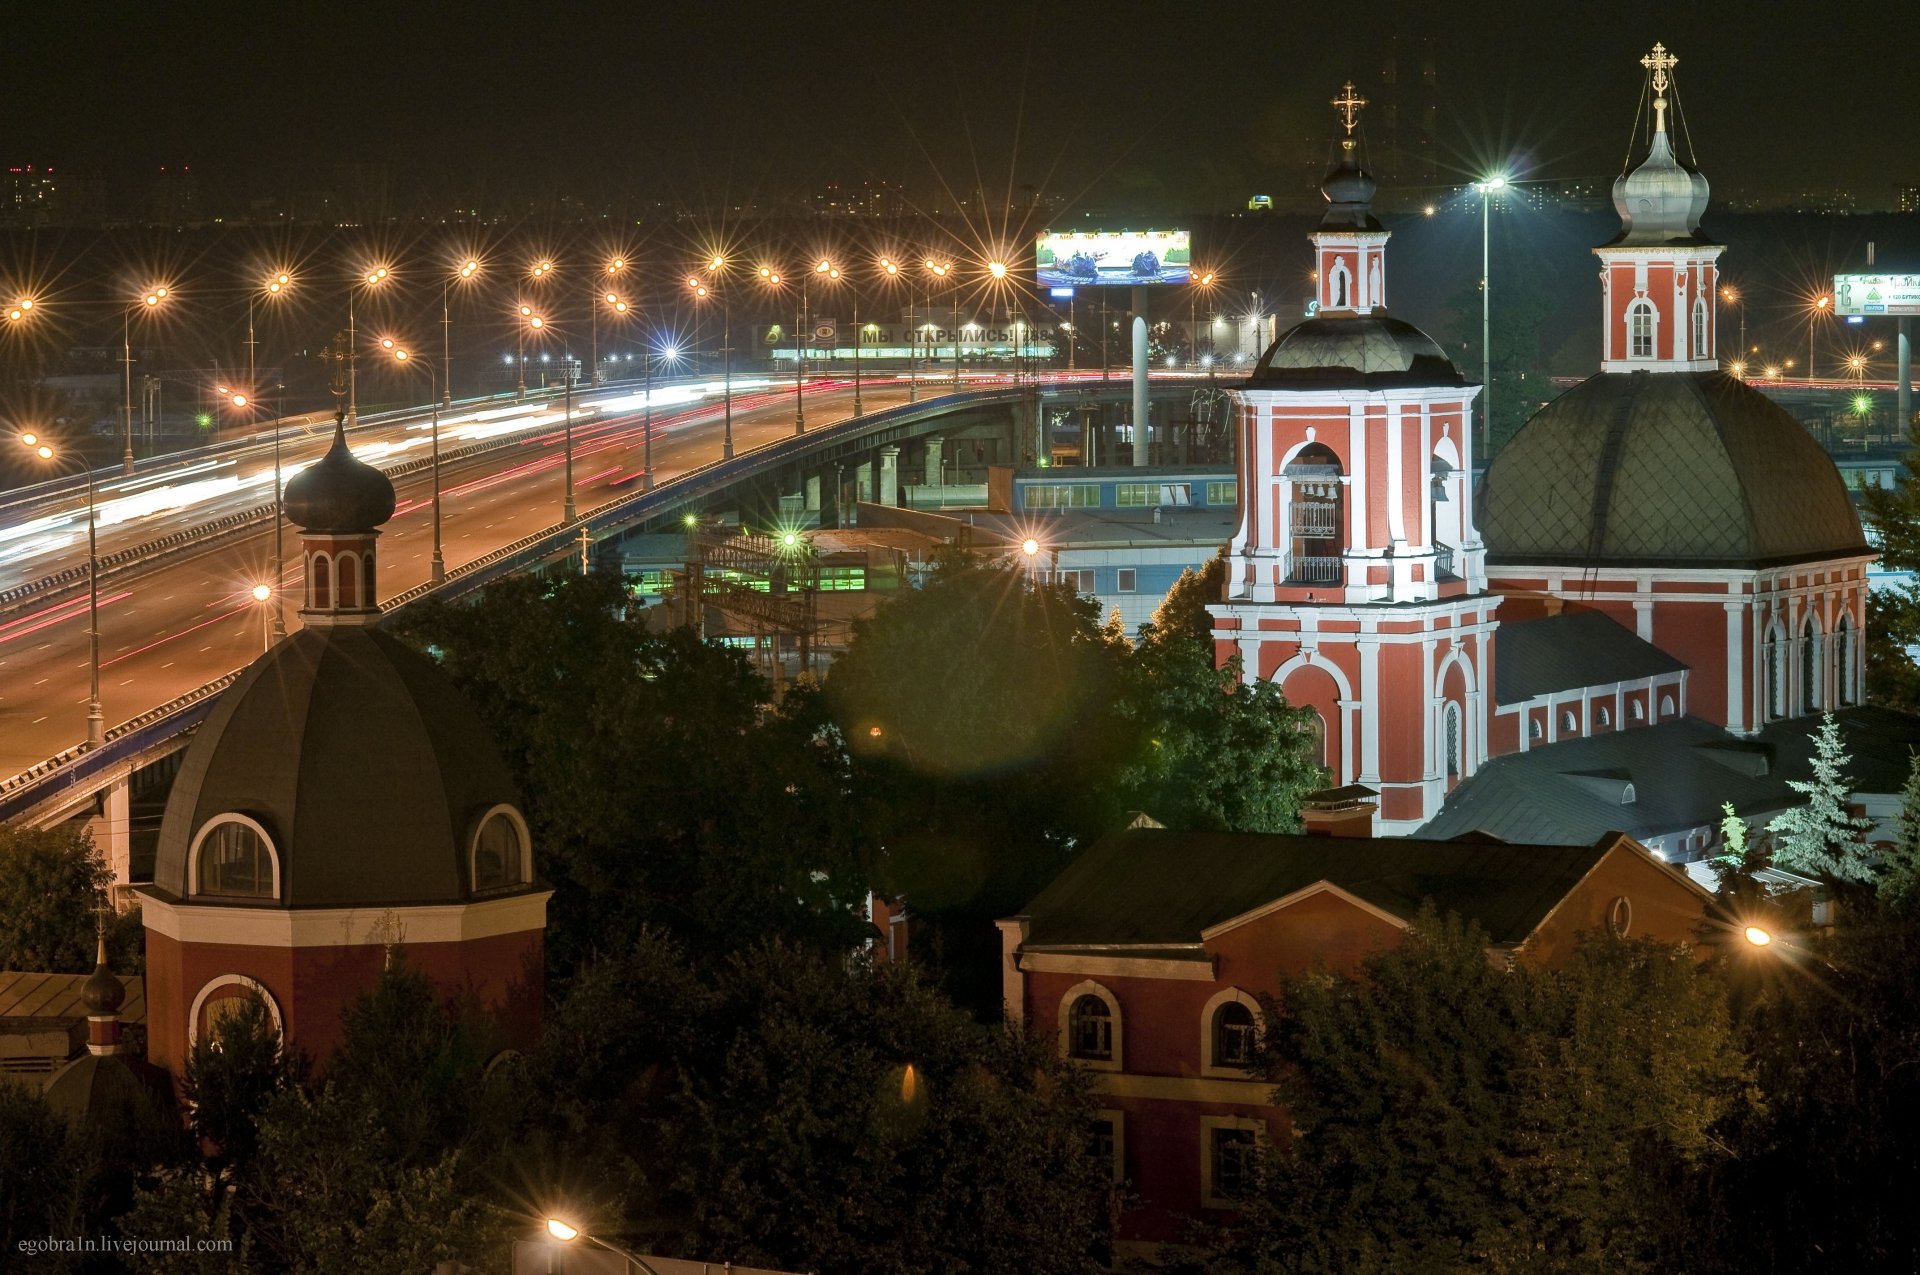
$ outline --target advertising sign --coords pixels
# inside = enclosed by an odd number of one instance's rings
[[[1833,293],[1835,314],[1846,316],[1865,315],[1920,315],[1920,273],[1912,274],[1844,274],[1835,276]]]
[[[1184,230],[1044,232],[1036,244],[1036,283],[1042,287],[1176,285],[1189,283],[1191,262],[1190,232]]]
[[[836,339],[837,331],[837,321],[833,319],[823,319],[815,318],[813,325],[813,334],[812,339],[814,343],[832,343]]]

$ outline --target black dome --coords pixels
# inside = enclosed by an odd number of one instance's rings
[[[1280,335],[1245,384],[1251,388],[1302,389],[1455,386],[1468,384],[1437,343],[1415,326],[1377,311],[1367,315],[1334,314],[1311,317]]]
[[[83,985],[82,1000],[90,1015],[115,1015],[124,1003],[126,994],[124,984],[108,969],[103,959]]]
[[[1350,139],[1343,143],[1340,161],[1328,172],[1322,183],[1322,191],[1329,205],[1319,225],[1320,230],[1381,231],[1385,229],[1371,213],[1370,204],[1378,186],[1374,178],[1359,165],[1354,145]]]
[[[331,447],[322,459],[288,481],[283,498],[287,517],[299,528],[320,533],[350,533],[371,531],[391,518],[397,505],[392,482],[378,470],[356,459],[346,446],[343,415],[336,419],[336,433]]]
[[[482,817],[497,804],[522,809],[515,787],[485,725],[433,662],[382,631],[364,625],[303,628],[258,658],[223,696],[188,748],[171,793],[157,846],[153,889],[180,899],[188,894],[188,853],[196,834],[217,815],[241,814],[267,831],[280,865],[280,895],[256,905],[299,908],[392,907],[464,901],[472,895],[467,856]]]
[[[1826,452],[1788,412],[1740,380],[1720,372],[1638,372],[1597,374],[1543,407],[1493,459],[1483,483],[1476,510],[1491,562],[1502,564],[1594,564],[1764,566],[1870,553],[1844,482]]]

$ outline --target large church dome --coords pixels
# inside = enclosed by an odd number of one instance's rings
[[[1597,374],[1542,408],[1491,462],[1477,502],[1480,526],[1492,564],[1761,567],[1869,552],[1846,487],[1825,451],[1789,413],[1743,382],[1720,372],[1628,372]]]
[[[1414,325],[1377,312],[1366,315],[1325,315],[1307,319],[1281,335],[1267,351],[1247,382],[1250,387],[1289,388],[1388,388],[1398,384],[1426,386],[1466,384],[1440,346]]]
[[[433,662],[384,632],[364,625],[321,625],[291,634],[254,662],[225,694],[188,749],[166,810],[157,852],[154,887],[175,899],[287,908],[397,907],[466,901],[481,893],[531,885],[529,846],[516,789],[485,725]]]

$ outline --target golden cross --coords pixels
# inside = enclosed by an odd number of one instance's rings
[[[1662,43],[1656,42],[1651,53],[1640,60],[1642,65],[1652,71],[1652,85],[1656,93],[1664,94],[1669,84],[1668,71],[1677,65],[1678,59],[1669,54]]]
[[[1345,84],[1343,96],[1332,100],[1331,104],[1340,110],[1346,132],[1350,135],[1356,126],[1359,110],[1367,104],[1367,99],[1356,95],[1354,84],[1350,80]]]

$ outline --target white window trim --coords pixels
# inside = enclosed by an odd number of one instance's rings
[[[1061,1057],[1075,1064],[1095,1070],[1123,1071],[1123,1020],[1119,1003],[1114,994],[1097,981],[1085,980],[1068,989],[1061,998],[1058,1011],[1058,1042]],[[1111,1058],[1106,1060],[1075,1057],[1071,1049],[1071,1008],[1082,995],[1093,995],[1105,1003],[1109,1011],[1112,1043]]]
[[[496,814],[504,814],[514,826],[519,836],[521,867],[520,880],[512,886],[488,887],[486,893],[490,894],[497,890],[523,888],[532,884],[531,840],[529,827],[520,811],[509,803],[498,803],[483,811],[473,824],[469,839],[467,883],[470,891],[478,893],[477,878],[477,851],[481,833],[490,819]]]
[[[262,824],[249,816],[236,812],[229,812],[214,816],[202,825],[196,834],[189,850],[188,897],[238,900],[250,898],[278,902],[282,896],[282,871],[275,841]],[[200,856],[203,845],[209,834],[218,827],[229,823],[237,823],[250,829],[260,837],[267,850],[271,865],[271,891],[270,896],[202,895],[200,878]]]
[[[262,984],[249,976],[238,974],[225,974],[216,976],[205,984],[196,995],[191,1005],[187,1025],[189,1050],[198,1043],[198,1022],[201,1011],[214,992],[226,987],[242,986],[258,996],[267,1009],[276,1035],[284,1040],[285,1030],[282,1016],[275,1000]]]
[[[1137,568],[1119,568],[1116,574],[1116,591],[1122,593],[1133,593],[1138,591]]]
[[[1646,297],[1639,297],[1629,303],[1625,311],[1627,354],[1629,359],[1636,360],[1659,359],[1659,309]],[[1649,343],[1646,353],[1641,353],[1635,343],[1635,316],[1640,313],[1646,313],[1649,317]]]
[[[1113,1131],[1112,1180],[1117,1186],[1126,1180],[1125,1167],[1125,1112],[1115,1108],[1102,1108],[1094,1113],[1096,1119],[1108,1121]]]
[[[1201,1075],[1208,1078],[1245,1079],[1255,1073],[1249,1068],[1216,1064],[1214,1056],[1214,1042],[1213,1022],[1216,1011],[1225,1004],[1236,1003],[1244,1005],[1252,1012],[1256,1033],[1263,1033],[1266,1025],[1260,1005],[1255,998],[1238,988],[1228,987],[1214,994],[1202,1009],[1200,1027],[1200,1045]]]
[[[1244,1200],[1216,1196],[1215,1189],[1212,1152],[1214,1131],[1226,1129],[1243,1129],[1254,1131],[1256,1147],[1264,1146],[1268,1139],[1268,1130],[1264,1121],[1248,1117],[1230,1116],[1205,1116],[1200,1118],[1200,1161],[1201,1203],[1203,1207],[1221,1209],[1238,1209],[1244,1207]]]

